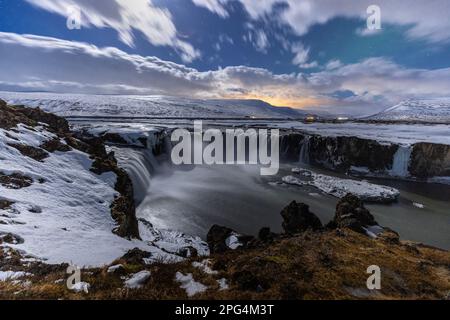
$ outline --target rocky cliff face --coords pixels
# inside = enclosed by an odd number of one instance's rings
[[[430,143],[418,143],[411,146],[402,146],[394,144],[384,143],[378,141],[344,136],[335,137],[329,136],[311,135],[295,132],[285,132],[281,138],[281,149],[280,156],[282,161],[291,162],[300,162],[315,166],[346,172],[359,168],[375,174],[390,176],[407,177],[422,179],[435,177],[450,176],[450,146]]]
[[[103,139],[91,136],[86,136],[72,132],[69,127],[67,120],[50,113],[45,112],[38,108],[28,108],[21,106],[8,106],[4,101],[0,100],[0,128],[14,131],[17,126],[21,124],[34,128],[40,124],[45,124],[49,133],[54,134],[54,138],[46,141],[38,147],[29,146],[20,141],[13,144],[9,142],[8,146],[17,149],[22,155],[33,159],[37,161],[42,161],[55,151],[64,152],[70,151],[72,148],[88,154],[93,163],[90,170],[98,175],[108,172],[113,172],[117,177],[115,189],[119,194],[111,205],[111,215],[118,225],[113,231],[118,235],[125,238],[139,238],[138,222],[135,215],[135,210],[132,183],[125,171],[119,168],[113,153],[107,153]],[[8,176],[0,172],[0,177],[5,184],[23,184],[27,182],[24,178],[19,179],[18,174]]]
[[[450,146],[437,144],[425,143],[419,143],[414,145],[409,166],[409,172],[414,176],[421,178],[426,178],[442,176],[450,176]]]

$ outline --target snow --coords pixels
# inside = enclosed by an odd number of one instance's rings
[[[191,246],[197,249],[200,255],[209,255],[207,244],[197,237],[190,237],[178,232],[167,230],[160,231],[139,223],[142,234],[142,240],[128,240],[111,233],[117,223],[111,218],[110,206],[117,192],[113,189],[117,177],[112,172],[97,175],[90,171],[92,161],[87,154],[77,150],[49,153],[49,157],[40,162],[24,156],[17,150],[6,144],[18,142],[11,137],[36,148],[46,140],[56,138],[43,127],[28,128],[20,124],[17,129],[7,131],[0,129],[0,172],[6,174],[19,173],[33,179],[32,186],[15,190],[0,185],[0,198],[15,202],[9,210],[2,210],[3,219],[9,224],[0,224],[0,234],[11,233],[24,239],[24,243],[4,244],[52,264],[67,263],[71,262],[80,267],[107,265],[130,250],[136,247],[151,253],[150,261],[179,261],[183,259],[176,254],[183,247]],[[39,179],[45,179],[44,183],[39,183]]]
[[[148,271],[143,270],[145,271],[142,271],[132,275],[129,279],[125,281],[125,286],[126,288],[135,289],[141,288],[150,277],[151,275],[152,274]]]
[[[377,225],[372,225],[374,226],[366,226],[368,227],[364,228],[365,230],[367,235],[372,238],[377,238],[380,233],[384,231],[384,230],[381,226]]]
[[[26,276],[31,276],[32,274],[20,271],[0,271],[0,281],[3,282],[7,281],[16,280],[22,278]]]
[[[378,114],[377,114],[367,118],[371,120],[396,121],[411,121],[434,122],[439,122],[450,123],[450,98],[435,98],[437,99],[415,100],[410,100],[404,101]]]
[[[302,169],[301,172],[305,171],[310,173],[310,179],[300,179],[300,177],[292,176],[286,176],[282,178],[282,181],[287,184],[303,186],[307,185],[315,187],[326,193],[334,196],[340,198],[344,197],[346,194],[351,193],[361,198],[362,200],[375,202],[394,201],[398,198],[400,194],[398,190],[387,186],[378,185],[364,181],[349,179],[345,179],[321,174],[317,174],[311,171]]]
[[[201,270],[205,273],[208,274],[213,275],[218,274],[218,271],[212,270],[210,266],[211,262],[209,259],[206,259],[200,262],[194,262],[193,261],[192,266]]]
[[[81,292],[88,293],[90,288],[90,284],[85,282],[77,282],[76,284],[72,285],[69,289],[78,293]]]
[[[139,117],[145,116],[158,117],[194,117],[209,118],[242,117],[280,118],[295,117],[303,117],[305,113],[296,109],[274,107],[267,103],[259,100],[209,100],[191,99],[163,96],[92,95],[71,94],[37,93],[0,92],[0,98],[11,104],[21,104],[31,107],[39,107],[44,110],[62,116],[106,116]]]
[[[193,278],[193,274],[189,273],[185,275],[181,272],[177,272],[175,276],[175,280],[181,284],[181,288],[185,289],[188,296],[189,297],[191,297],[199,293],[205,292],[208,288],[206,286],[198,282],[196,282]]]
[[[237,249],[239,247],[243,245],[239,242],[238,235],[239,237],[239,235],[233,232],[225,241],[226,246],[233,250]]]
[[[229,287],[227,283],[227,280],[224,278],[220,278],[222,279],[218,279],[217,282],[219,285],[219,291],[221,291],[229,289]]]
[[[123,266],[122,264],[117,264],[119,265],[115,265],[108,267],[107,272],[108,273],[113,273],[118,270],[124,267]]]

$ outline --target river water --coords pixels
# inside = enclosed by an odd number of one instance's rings
[[[306,203],[324,224],[333,218],[338,199],[309,186],[300,187],[276,184],[282,177],[291,173],[292,165],[284,165],[277,176],[266,177],[260,176],[258,166],[226,166],[201,166],[178,168],[164,168],[155,172],[137,210],[138,217],[147,219],[157,227],[177,230],[204,238],[212,225],[217,224],[230,227],[241,233],[256,235],[261,228],[267,226],[277,232],[281,231],[281,210],[293,200]],[[401,194],[398,203],[387,205],[371,204],[367,206],[375,217],[378,223],[396,230],[403,239],[416,241],[450,250],[450,212],[449,208],[450,186],[393,180],[381,180],[375,179],[371,182],[392,186],[400,190]],[[317,172],[333,175],[337,173],[314,169]],[[420,209],[417,204],[424,205]]]

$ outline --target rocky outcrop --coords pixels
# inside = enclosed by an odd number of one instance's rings
[[[228,250],[232,250],[245,247],[254,240],[254,237],[250,236],[241,235],[229,228],[222,226],[217,225],[213,225],[210,229],[207,235],[207,242],[211,253],[222,253]]]
[[[7,130],[12,130],[19,124],[23,124],[33,128],[41,124],[45,124],[47,130],[57,135],[54,139],[49,140],[43,143],[39,148],[17,143],[7,145],[16,149],[23,155],[31,158],[37,161],[43,161],[49,156],[48,152],[52,153],[56,151],[67,152],[73,148],[88,154],[93,161],[91,171],[99,175],[106,172],[114,172],[118,178],[115,187],[119,194],[111,205],[111,215],[117,223],[117,227],[112,231],[121,237],[130,238],[139,238],[139,234],[138,223],[135,214],[135,208],[132,183],[125,171],[119,168],[113,153],[107,153],[105,148],[104,139],[83,133],[75,133],[71,132],[67,120],[50,113],[45,112],[38,108],[28,108],[21,106],[8,106],[4,101],[0,101],[0,128]],[[0,172],[0,183],[10,188],[21,188],[29,186],[33,182],[30,178],[22,176],[18,174],[7,175]],[[62,143],[62,138],[66,143]]]
[[[428,178],[438,176],[450,176],[450,146],[446,145],[427,143],[418,143],[414,145],[410,161],[409,168],[410,174],[419,178]]]
[[[364,206],[363,202],[357,197],[352,194],[348,194],[343,198],[339,201],[336,207],[335,217],[328,225],[328,227],[333,228],[348,228],[359,233],[366,234],[368,228],[378,225],[373,216]]]
[[[17,143],[18,144],[9,143],[8,145],[18,150],[21,154],[25,156],[33,159],[37,161],[42,161],[48,157],[48,153],[42,149],[26,145]]]
[[[286,207],[281,211],[281,215],[284,221],[283,220],[282,226],[286,234],[291,234],[300,233],[305,231],[309,229],[316,231],[322,229],[322,224],[319,218],[313,213],[309,212],[309,206],[303,203],[297,203],[295,200]]]
[[[335,137],[313,136],[309,142],[309,157],[311,164],[323,166],[341,171],[348,171],[352,166],[357,167],[367,167],[371,172],[388,170],[392,168],[394,156],[399,146],[382,144],[376,141],[357,138],[355,137]]]
[[[33,182],[32,178],[23,175],[19,173],[14,173],[10,175],[5,174],[1,172],[0,173],[0,185],[10,189],[19,189],[31,186]]]

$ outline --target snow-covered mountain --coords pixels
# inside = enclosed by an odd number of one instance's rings
[[[30,93],[0,92],[0,98],[11,104],[19,104],[31,107],[39,107],[44,110],[62,116],[125,116],[130,117],[137,116],[194,118],[192,117],[211,118],[242,117],[273,118],[296,118],[305,116],[305,112],[289,108],[275,107],[260,100],[210,100],[190,99],[162,96],[133,96],[101,95],[62,94],[44,93]]]
[[[441,122],[450,123],[450,98],[437,98],[439,99],[417,100],[409,100],[401,102],[401,103],[382,112],[366,118],[370,120],[395,121],[410,121],[433,122]]]

